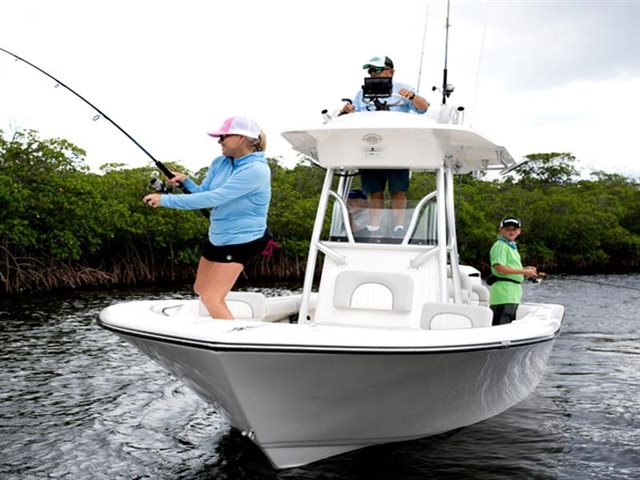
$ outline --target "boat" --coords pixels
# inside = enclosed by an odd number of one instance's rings
[[[517,165],[506,149],[461,121],[462,109],[444,104],[424,115],[382,111],[360,112],[329,119],[325,123],[286,131],[281,135],[299,152],[326,171],[315,218],[304,282],[299,293],[268,297],[258,292],[232,291],[226,299],[235,320],[212,320],[197,298],[131,301],[110,305],[99,313],[99,325],[119,335],[169,371],[220,412],[232,426],[257,445],[276,468],[295,467],[368,446],[421,438],[471,425],[509,409],[532,393],[544,374],[549,355],[561,328],[565,308],[558,304],[521,303],[514,323],[491,327],[492,313],[487,304],[488,290],[477,268],[459,263],[455,222],[454,175],[493,170],[505,171]],[[391,208],[384,209],[381,230],[365,236],[354,234],[349,221],[348,196],[359,169],[372,168],[410,168],[414,175],[433,175],[435,187],[404,211],[406,234],[397,238],[390,229]]]

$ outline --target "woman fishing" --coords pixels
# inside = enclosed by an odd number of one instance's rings
[[[222,155],[213,160],[203,182],[199,185],[182,173],[174,172],[170,182],[175,185],[182,183],[190,190],[190,195],[159,194],[155,193],[146,195],[143,200],[148,206],[191,210],[211,208],[208,240],[204,243],[195,281],[194,288],[212,318],[219,319],[233,319],[232,315],[225,302],[225,297],[232,288],[247,262],[260,253],[267,255],[274,243],[267,228],[267,215],[271,196],[270,169],[265,157],[266,137],[255,120],[242,116],[227,118],[219,130],[207,134],[217,138],[222,148]]]

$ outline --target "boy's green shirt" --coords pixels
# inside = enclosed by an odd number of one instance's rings
[[[519,282],[524,281],[524,275],[520,274],[499,274],[494,270],[494,265],[498,264],[517,269],[522,269],[521,258],[516,246],[514,249],[504,237],[499,236],[490,251],[490,261],[492,274],[500,277],[510,278]],[[521,285],[511,282],[506,281],[504,282],[500,281],[493,284],[490,289],[489,305],[512,304],[519,304],[522,296],[522,289]]]

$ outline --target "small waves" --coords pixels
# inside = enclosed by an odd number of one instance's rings
[[[565,304],[565,322],[551,354],[546,374],[536,391],[517,406],[491,419],[442,435],[409,442],[371,447],[305,466],[276,472],[253,443],[230,428],[221,415],[170,375],[124,341],[96,325],[97,313],[110,303],[140,298],[193,297],[188,288],[176,293],[159,290],[77,293],[29,298],[0,303],[0,459],[0,476],[6,480],[52,479],[175,479],[258,480],[265,479],[402,480],[438,478],[473,479],[551,479],[622,480],[640,478],[640,327],[639,316],[640,293],[558,277],[539,284],[525,284],[525,300]],[[594,281],[638,286],[640,276],[622,275],[613,277],[593,277]],[[266,294],[277,294],[279,290],[269,289]]]

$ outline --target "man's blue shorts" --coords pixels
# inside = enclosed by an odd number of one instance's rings
[[[399,192],[404,192],[408,191],[409,185],[409,169],[367,169],[360,171],[361,179],[361,188],[367,195],[378,192],[384,192],[387,181],[389,186],[389,192],[392,194]]]

